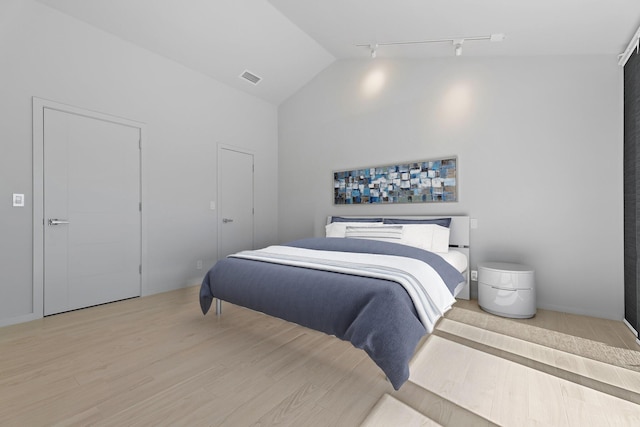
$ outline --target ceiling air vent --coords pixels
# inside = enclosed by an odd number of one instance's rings
[[[255,85],[256,85],[261,81],[261,77],[259,77],[252,73],[246,70],[239,76],[242,78],[246,80]]]

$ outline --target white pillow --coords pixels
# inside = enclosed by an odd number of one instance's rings
[[[402,243],[407,245],[416,247],[433,252],[446,253],[449,251],[449,243],[450,229],[436,224],[405,224],[403,227],[403,234]]]
[[[346,233],[347,226],[381,226],[384,224],[380,222],[370,222],[372,223],[364,222],[334,222],[329,224],[325,226],[326,233],[326,237],[335,237],[344,238]]]
[[[402,243],[403,233],[403,227],[400,225],[388,225],[366,226],[362,226],[347,226],[345,236],[347,238],[355,238],[377,240],[398,243]]]

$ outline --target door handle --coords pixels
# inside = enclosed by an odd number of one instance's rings
[[[227,218],[223,218],[222,221],[224,223],[229,223],[233,222],[233,219]]]
[[[49,219],[48,221],[48,225],[51,226],[65,224],[69,224],[69,221],[67,220],[53,219]]]

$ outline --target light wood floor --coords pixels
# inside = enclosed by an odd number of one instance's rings
[[[394,406],[397,400],[425,413],[442,425],[495,425],[491,412],[484,416],[464,406],[464,402],[419,381],[409,382],[397,393],[365,353],[338,339],[277,319],[228,304],[222,317],[200,314],[197,295],[199,288],[193,287],[157,295],[114,303],[49,317],[41,320],[0,328],[0,426],[81,425],[119,426],[128,425],[243,426],[247,425],[358,426],[365,420],[379,401]],[[634,350],[639,350],[631,334],[622,323],[542,311],[531,321],[553,330],[568,328],[569,333]],[[432,337],[437,346],[427,341],[423,345],[435,354],[441,346],[465,346],[446,339],[446,333],[462,335],[461,339],[476,340],[473,330],[460,326],[456,329],[450,320],[446,330]],[[446,355],[432,370],[451,370]],[[459,302],[465,310],[478,310],[474,302]],[[470,389],[463,394],[483,393],[487,391]],[[539,407],[542,402],[529,402],[530,407]],[[510,398],[500,389],[501,400]]]
[[[629,328],[624,325],[621,321],[615,321],[611,320],[546,310],[538,309],[535,316],[529,319],[508,319],[512,322],[534,326],[544,329],[563,333],[600,342],[616,347],[640,351],[640,348]],[[477,304],[477,300],[458,300],[456,307],[484,313]]]

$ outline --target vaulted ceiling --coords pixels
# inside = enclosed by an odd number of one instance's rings
[[[355,45],[379,45],[378,58],[429,58],[455,55],[452,42],[388,46],[384,43],[444,39],[465,39],[462,56],[565,55],[612,55],[612,60],[623,51],[640,24],[640,0],[630,0],[321,0],[36,0],[42,3],[229,85],[277,105],[289,97],[336,59],[369,58],[371,49]],[[470,41],[469,37],[483,37],[500,33],[505,35],[504,42]],[[246,69],[262,79],[256,86],[239,77]]]

